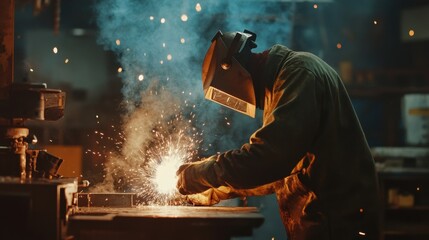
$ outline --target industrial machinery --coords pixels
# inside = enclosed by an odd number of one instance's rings
[[[32,120],[58,120],[63,116],[65,101],[65,93],[60,90],[51,89],[47,89],[46,84],[12,84],[6,87],[6,96],[0,100],[0,132],[1,136],[0,141],[0,176],[15,176],[23,179],[32,179],[33,177],[54,178],[62,160],[42,150],[31,150],[28,145],[37,143],[36,136],[29,137],[29,129],[25,127],[24,122],[29,119]]]
[[[57,172],[62,162],[62,159],[52,155],[43,149],[35,149],[31,146],[37,142],[37,138],[29,135],[30,131],[24,124],[29,120],[45,120],[54,121],[59,119],[64,115],[65,99],[65,93],[60,90],[47,88],[46,84],[13,83],[14,30],[14,0],[0,1],[0,203],[3,207],[0,217],[3,221],[0,227],[0,239],[47,239],[58,240],[67,238],[66,226],[69,214],[73,211],[73,196],[77,189],[77,179],[60,177]]]
[[[29,129],[25,127],[25,120],[57,120],[63,116],[65,94],[59,90],[47,89],[45,84],[12,84],[6,87],[6,94],[0,101],[0,202],[5,208],[0,214],[1,218],[7,220],[0,227],[0,239],[65,239],[67,219],[73,208],[73,195],[77,190],[77,179],[60,177],[57,172],[62,162],[62,159],[52,155],[43,149],[33,149],[31,145],[37,143],[36,136],[29,137]]]

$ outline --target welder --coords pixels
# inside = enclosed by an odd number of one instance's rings
[[[263,109],[263,124],[240,149],[231,150],[194,162],[182,165],[177,172],[178,176],[177,189],[193,202],[200,205],[213,205],[222,200],[242,196],[256,196],[276,193],[280,213],[289,240],[332,240],[379,239],[380,221],[380,207],[377,178],[374,161],[360,123],[345,87],[341,79],[334,69],[318,57],[310,53],[294,51],[285,46],[277,44],[260,53],[251,52],[256,46],[256,34],[246,30],[242,32],[217,32],[213,39],[204,59],[202,70],[203,87],[206,98],[250,116],[255,116],[255,108]]]

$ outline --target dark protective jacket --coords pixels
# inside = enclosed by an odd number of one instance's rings
[[[332,240],[379,239],[379,204],[378,185],[373,158],[353,107],[342,81],[335,71],[317,56],[309,53],[295,52],[281,45],[275,45],[270,50],[264,71],[265,90],[263,126],[252,135],[248,144],[243,145],[241,149],[229,151],[212,157],[215,161],[204,168],[205,173],[193,180],[210,187],[226,186],[236,190],[227,191],[220,199],[242,195],[260,195],[275,192],[277,197],[282,219],[284,223],[289,240]]]

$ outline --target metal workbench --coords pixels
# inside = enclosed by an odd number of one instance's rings
[[[231,239],[231,237],[246,236],[251,236],[253,229],[259,227],[263,222],[263,217],[255,207],[207,207],[185,206],[138,206],[129,208],[91,207],[81,207],[74,215],[69,218],[69,234],[74,236],[76,240],[102,239],[106,240],[115,239],[148,239],[152,240],[163,239],[196,239],[215,240]]]

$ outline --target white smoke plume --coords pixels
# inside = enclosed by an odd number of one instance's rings
[[[291,22],[294,3],[281,4],[262,1],[213,1],[121,0],[102,0],[94,6],[99,33],[98,42],[108,50],[115,53],[122,69],[118,74],[123,82],[123,106],[125,110],[121,151],[106,164],[106,186],[96,186],[93,190],[132,191],[142,191],[142,186],[148,182],[140,174],[147,161],[146,151],[157,144],[158,139],[154,135],[154,131],[173,139],[179,136],[187,141],[194,140],[188,149],[190,159],[200,155],[209,155],[219,151],[240,147],[260,125],[260,120],[256,120],[224,108],[214,103],[204,100],[201,81],[201,63],[212,38],[219,29],[224,32],[249,30],[258,34],[256,51],[262,51],[279,42],[287,45],[291,35]],[[282,24],[271,24],[274,18]]]

